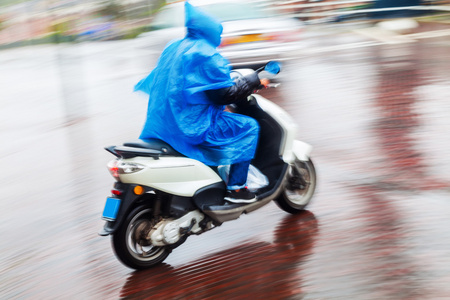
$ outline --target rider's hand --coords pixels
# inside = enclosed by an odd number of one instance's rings
[[[264,78],[260,80],[261,86],[264,86],[262,87],[267,88],[270,83],[270,80],[266,78]]]
[[[235,107],[232,105],[226,105],[224,110],[225,112],[229,112],[234,113],[235,111]]]

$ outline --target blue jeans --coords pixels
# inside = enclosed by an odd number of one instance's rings
[[[243,161],[245,162],[236,163],[231,165],[230,168],[227,189],[231,190],[235,190],[240,189],[246,187],[248,171],[249,171],[250,161]]]

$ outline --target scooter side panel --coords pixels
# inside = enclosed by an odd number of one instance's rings
[[[127,161],[144,165],[144,169],[135,173],[127,174],[120,174],[120,180],[124,183],[128,183],[141,184],[170,194],[187,197],[192,197],[196,191],[205,186],[213,184],[222,181],[219,175],[209,167],[198,161],[184,157],[171,157],[167,156],[156,159],[149,157],[137,157],[130,159],[124,159],[123,162]]]
[[[289,114],[279,106],[272,102],[259,95],[255,94],[253,95],[257,101],[259,106],[268,114],[280,125],[284,132],[283,136],[283,140],[281,141],[280,150],[279,154],[286,163],[291,163],[294,159],[294,154],[292,150],[295,137],[297,130],[297,125]]]

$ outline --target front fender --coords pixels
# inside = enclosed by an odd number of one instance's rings
[[[312,146],[304,142],[298,140],[294,140],[293,142],[292,151],[298,160],[303,161],[308,161],[313,148]]]

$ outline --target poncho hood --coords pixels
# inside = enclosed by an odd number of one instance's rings
[[[192,6],[189,2],[185,1],[185,25],[187,29],[187,36],[194,39],[203,38],[205,39],[215,47],[219,46],[221,42],[221,35],[223,31],[223,28],[219,21],[207,14],[197,7]]]

